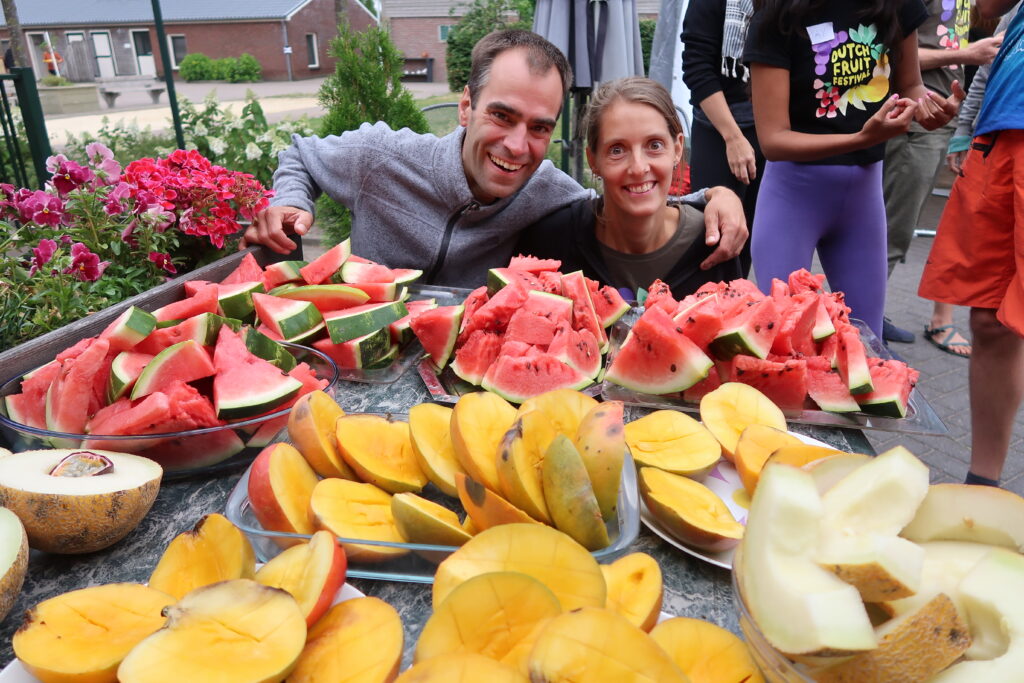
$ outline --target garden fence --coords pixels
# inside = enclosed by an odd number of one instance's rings
[[[10,183],[18,187],[41,187],[48,175],[46,168],[46,159],[52,154],[34,74],[31,68],[15,67],[10,73],[0,74],[0,128],[3,138],[0,148],[0,182]],[[16,116],[14,108],[20,109],[20,117]]]

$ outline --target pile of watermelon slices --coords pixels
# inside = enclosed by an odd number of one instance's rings
[[[638,392],[657,395],[678,394],[684,401],[695,402],[724,382],[741,382],[758,388],[785,411],[797,412],[808,408],[840,413],[859,411],[894,418],[905,418],[911,391],[920,374],[901,361],[867,357],[858,329],[851,322],[842,294],[824,291],[824,277],[802,270],[793,272],[785,283],[774,279],[769,295],[764,294],[751,282],[745,279],[707,284],[677,303],[664,283],[655,280],[644,304],[645,308],[608,366],[605,380]]]
[[[581,271],[565,274],[559,272],[561,261],[520,255],[513,258],[507,267],[490,269],[487,284],[471,292],[461,305],[439,307],[414,314],[410,325],[439,373],[447,364],[459,378],[517,403],[547,391],[562,388],[581,389],[593,383],[602,370],[604,353],[608,350],[607,329],[631,308],[614,288],[586,278]]]

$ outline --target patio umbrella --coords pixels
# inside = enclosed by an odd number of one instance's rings
[[[583,176],[583,142],[579,124],[586,100],[597,83],[630,75],[644,75],[639,33],[639,24],[635,0],[538,0],[534,15],[533,31],[547,38],[565,54],[574,71],[571,103],[567,101],[563,114],[563,169],[567,164],[566,156],[572,156],[572,174],[579,181]]]

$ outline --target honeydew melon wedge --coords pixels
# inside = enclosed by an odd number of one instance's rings
[[[188,382],[215,374],[215,369],[209,354],[198,342],[190,339],[168,347],[155,356],[145,367],[134,384],[131,395],[131,400],[136,400],[162,388],[175,380]]]
[[[323,318],[320,312],[312,302],[297,300],[291,300],[280,297],[262,294],[253,294],[253,301],[261,323],[266,325],[283,339],[290,341],[303,336],[315,328],[323,322]]]
[[[135,306],[131,306],[125,311],[99,335],[107,339],[111,346],[111,350],[126,350],[131,348],[151,333],[156,327],[157,323],[156,318],[153,314]]]
[[[253,293],[265,293],[263,282],[243,282],[241,283],[218,286],[218,305],[223,316],[244,321],[252,321],[254,310]]]
[[[324,317],[329,336],[334,343],[340,343],[363,336],[384,327],[408,314],[405,304],[401,302],[383,302],[379,303],[366,304],[328,313]]]
[[[824,508],[810,473],[785,465],[768,463],[761,475],[748,519],[737,565],[739,583],[743,598],[761,632],[775,648],[788,655],[845,655],[873,649],[877,644],[876,634],[857,590],[817,564],[815,558]]]

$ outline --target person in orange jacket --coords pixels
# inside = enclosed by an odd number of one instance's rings
[[[53,47],[48,44],[44,44],[43,60],[47,68],[48,72],[52,75],[57,75],[57,65],[63,63],[63,58]]]

